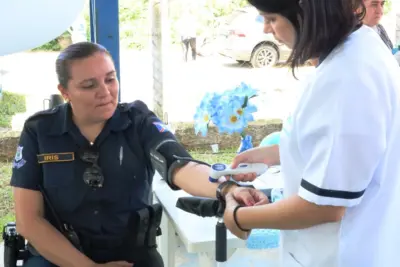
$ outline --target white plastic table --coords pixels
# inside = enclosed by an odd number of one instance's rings
[[[153,187],[155,201],[161,203],[164,209],[162,222],[161,224],[162,234],[158,240],[159,250],[163,258],[166,267],[175,267],[175,254],[177,246],[176,233],[189,253],[197,253],[199,257],[199,266],[204,267],[208,267],[217,266],[214,259],[215,249],[215,227],[217,220],[216,218],[203,218],[186,212],[176,208],[176,205],[178,197],[191,196],[182,190],[178,191],[172,191],[157,173],[154,178]],[[279,173],[275,174],[267,173],[256,179],[252,184],[259,189],[264,189],[278,187],[282,187],[282,181]],[[246,248],[246,242],[234,236],[228,230],[228,259],[237,248]]]

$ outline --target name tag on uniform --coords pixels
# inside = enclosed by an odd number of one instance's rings
[[[37,155],[39,165],[40,164],[56,162],[67,162],[74,161],[75,158],[74,153],[75,152],[64,152],[62,153],[55,153],[43,154]]]

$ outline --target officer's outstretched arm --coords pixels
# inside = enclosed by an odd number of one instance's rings
[[[139,119],[141,117],[140,137],[146,154],[148,155],[154,167],[167,182],[173,190],[177,190],[182,189],[192,195],[198,196],[215,198],[218,184],[208,182],[210,167],[192,162],[178,160],[177,157],[185,158],[192,158],[186,150],[176,139],[173,133],[157,118],[155,114],[148,110],[147,106],[142,101],[135,101],[132,105],[131,111],[133,116]]]
[[[37,160],[38,149],[37,138],[31,122],[28,120],[25,125],[23,132],[21,134],[20,141],[13,164],[13,171],[11,181],[13,187],[15,207],[17,231],[34,246],[37,251],[45,258],[58,266],[76,266],[78,267],[93,266],[93,262],[80,252],[57,230],[44,218],[44,204],[42,195],[38,188],[42,181],[42,172]]]

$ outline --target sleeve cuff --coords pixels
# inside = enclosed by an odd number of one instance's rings
[[[358,192],[354,191],[346,191],[326,189],[320,188],[303,179],[301,183],[298,195],[305,200],[314,203],[318,205],[328,205],[335,206],[350,207],[358,205],[361,201],[364,194],[365,190],[359,191]]]
[[[174,182],[174,173],[176,169],[184,167],[187,163],[188,162],[181,163],[177,161],[176,161],[169,167],[168,174],[166,181],[170,188],[175,191],[181,190],[181,188],[175,185]]]
[[[30,184],[28,184],[16,181],[17,180],[12,179],[10,183],[10,186],[17,188],[30,189],[28,190],[40,191],[39,186],[35,184],[36,185]]]

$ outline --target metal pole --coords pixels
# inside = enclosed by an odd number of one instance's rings
[[[95,5],[96,1],[94,0],[90,0],[89,10],[90,12],[90,34],[91,42],[96,42],[96,28],[95,9]]]
[[[115,66],[117,74],[118,79],[121,85],[120,68],[120,54],[119,31],[119,0],[90,0],[90,8],[91,34],[91,38],[92,42],[95,42],[104,46],[110,53],[113,59]],[[119,101],[121,101],[121,90],[119,90]]]
[[[227,229],[224,223],[223,218],[218,218],[218,219],[215,231],[216,231],[216,236],[215,251],[216,251],[215,255],[215,259],[218,267],[223,267],[227,261]]]
[[[150,0],[151,20],[151,31],[152,35],[151,40],[152,59],[153,81],[153,110],[156,115],[162,120],[164,120],[164,88],[163,57],[162,26],[162,0]]]

